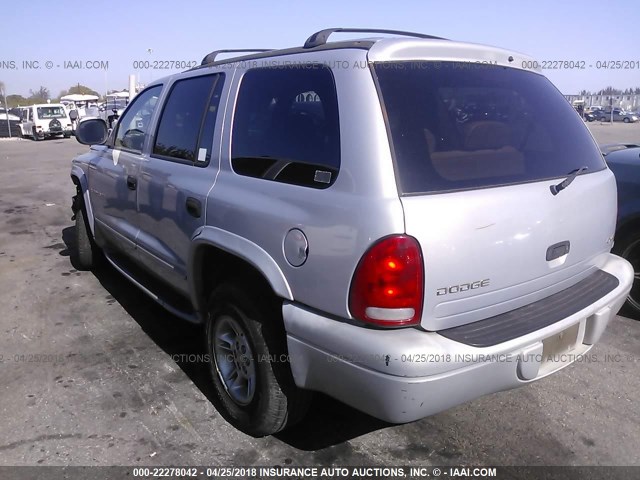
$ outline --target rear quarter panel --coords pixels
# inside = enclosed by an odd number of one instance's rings
[[[340,50],[336,55],[336,68],[332,68],[336,84],[339,107],[341,166],[336,182],[328,189],[316,189],[238,175],[231,168],[231,141],[235,101],[246,69],[239,67],[233,81],[224,128],[225,132],[221,154],[221,166],[218,178],[209,196],[206,212],[207,224],[233,233],[261,247],[273,258],[285,276],[295,301],[336,316],[349,318],[348,299],[352,276],[361,257],[373,242],[391,233],[404,233],[403,210],[398,196],[388,140],[380,106],[371,74],[366,65],[366,50]],[[283,241],[288,231],[294,228],[302,230],[308,239],[309,249],[307,261],[301,267],[294,267],[287,262],[283,249]],[[282,57],[282,61],[332,63],[325,53],[294,55]],[[352,67],[357,62],[365,68]]]

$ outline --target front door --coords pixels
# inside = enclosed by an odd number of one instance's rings
[[[99,245],[107,249],[111,247],[134,258],[135,252],[135,243],[138,230],[137,221],[137,192],[141,159],[151,120],[162,86],[154,86],[142,92],[138,95],[124,114],[107,146],[97,151],[96,157],[90,167],[90,193],[95,220],[96,240]]]

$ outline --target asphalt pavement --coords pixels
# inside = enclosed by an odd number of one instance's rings
[[[0,141],[0,375],[0,465],[555,465],[640,465],[640,423],[639,396],[640,322],[617,316],[600,342],[591,352],[590,361],[574,364],[560,372],[524,388],[490,395],[434,416],[406,425],[388,425],[319,394],[307,418],[294,429],[271,437],[254,439],[231,427],[218,412],[205,364],[197,361],[204,352],[201,329],[182,322],[161,309],[110,267],[96,273],[75,271],[69,260],[69,246],[74,239],[69,200],[75,191],[69,179],[70,159],[88,149],[71,138],[36,142],[28,140]],[[640,141],[640,125],[589,125],[599,142]]]

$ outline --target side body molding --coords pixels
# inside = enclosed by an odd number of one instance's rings
[[[78,184],[77,184],[80,188],[82,193],[84,205],[86,210],[87,218],[91,231],[92,235],[95,236],[94,217],[89,192],[88,181],[85,171],[78,165],[73,163],[70,175],[72,179],[77,178]]]
[[[294,301],[291,289],[284,274],[276,262],[266,251],[256,244],[233,233],[211,226],[203,226],[196,231],[192,239],[188,262],[188,268],[189,288],[192,293],[192,301],[198,311],[203,312],[202,296],[198,294],[198,285],[199,277],[198,270],[201,254],[206,246],[216,247],[245,261],[258,270],[266,279],[276,294],[284,299]]]

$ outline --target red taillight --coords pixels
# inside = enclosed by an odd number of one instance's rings
[[[423,276],[424,268],[419,244],[412,236],[398,235],[380,240],[366,252],[356,269],[352,282],[350,294],[350,309],[353,316],[360,320],[382,326],[403,326],[419,324],[422,312],[423,294]]]

